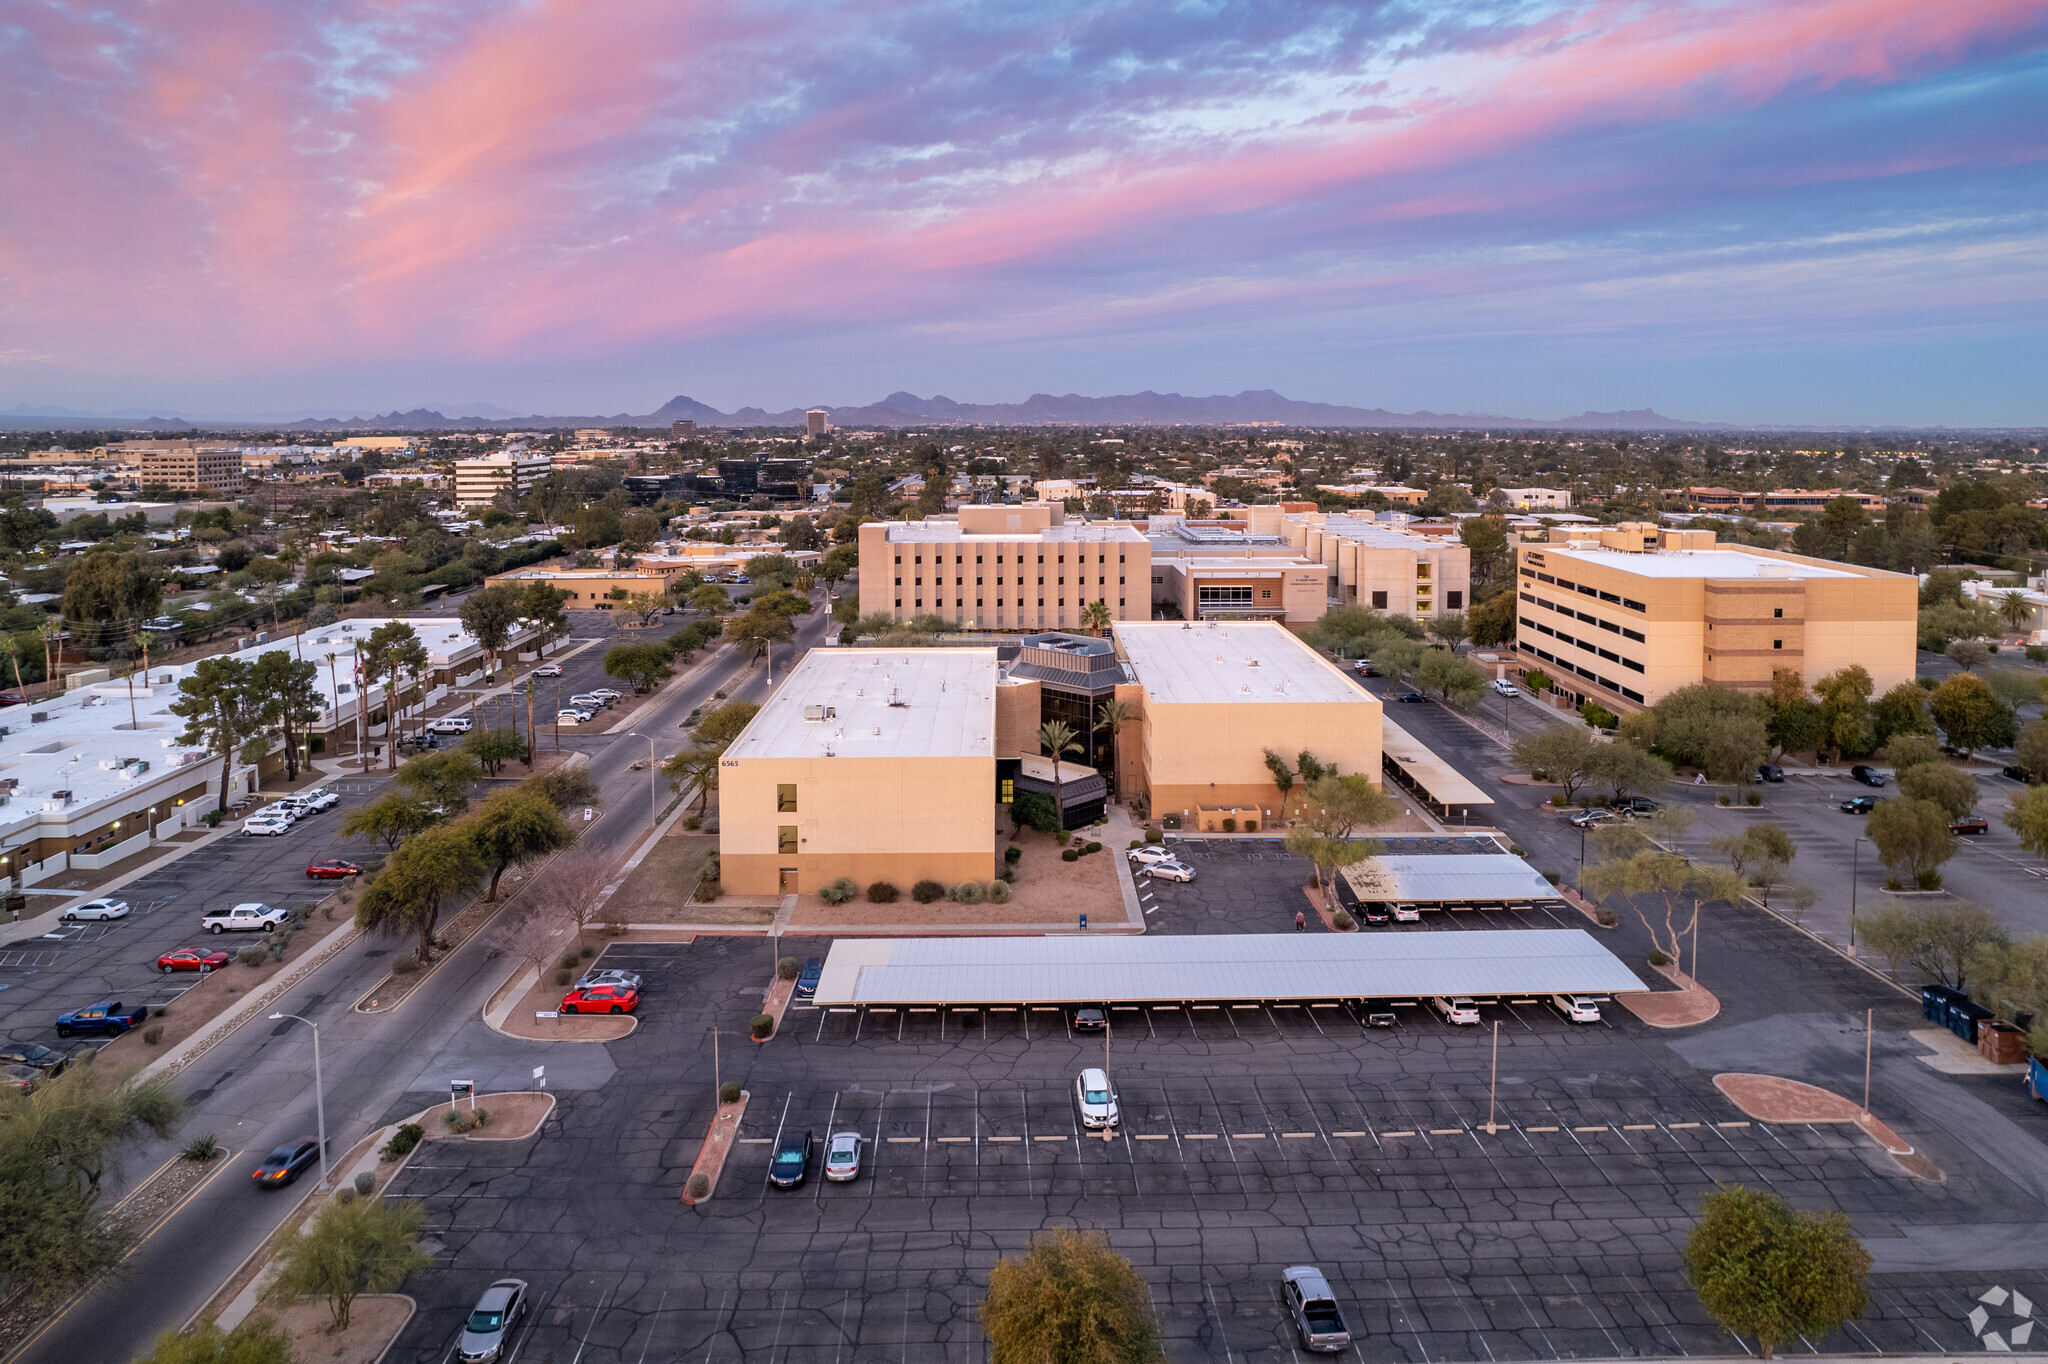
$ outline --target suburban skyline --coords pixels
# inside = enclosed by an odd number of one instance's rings
[[[769,11],[717,3],[670,13],[618,2],[440,6],[235,0],[199,13],[128,2],[82,11],[48,5],[11,16],[0,81],[0,408],[375,411],[484,402],[514,413],[637,413],[680,391],[721,409],[871,402],[897,388],[973,402],[1017,402],[1030,393],[1279,392],[1331,404],[1543,418],[1638,407],[1704,423],[2048,425],[2048,241],[2038,109],[2048,100],[2048,14],[2025,0],[1966,0],[1932,9],[1883,0],[1754,3],[1213,6],[1203,10],[901,5]]]

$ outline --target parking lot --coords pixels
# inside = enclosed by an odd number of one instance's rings
[[[520,1144],[436,1145],[393,1191],[426,1206],[439,1270],[408,1285],[422,1307],[392,1358],[442,1361],[473,1295],[504,1272],[530,1279],[543,1305],[519,1348],[521,1360],[935,1360],[985,1357],[974,1309],[993,1263],[1051,1225],[1102,1227],[1148,1280],[1171,1358],[1298,1359],[1277,1291],[1282,1267],[1313,1262],[1330,1276],[1357,1338],[1354,1357],[1436,1361],[1730,1353],[1678,1274],[1676,1247],[1706,1190],[1732,1180],[1848,1212],[1879,1258],[1869,1315],[1819,1349],[1884,1352],[1981,1350],[1967,1315],[1991,1286],[2048,1296],[2048,1257],[2000,1254],[1995,1277],[1962,1245],[1945,1258],[1915,1239],[1956,1229],[2030,1236],[2048,1217],[2028,1181],[1926,1119],[1919,1085],[1967,1106],[1980,1091],[1928,1072],[1898,1040],[1912,1007],[1851,968],[1785,960],[1809,949],[1761,916],[1710,923],[1707,951],[1756,961],[1753,986],[1730,986],[1724,1019],[1682,1035],[1661,1034],[1612,1009],[1600,1025],[1572,1025],[1542,1005],[1486,1005],[1482,1027],[1455,1028],[1411,1007],[1393,1028],[1369,1029],[1345,1007],[1114,1008],[1106,1047],[1123,1119],[1109,1141],[1080,1128],[1073,1077],[1105,1057],[1103,1036],[1072,1032],[1065,1010],[791,1010],[780,1037],[759,1047],[742,1040],[768,965],[759,941],[720,939],[626,949],[650,993],[639,1032],[607,1048],[620,1070],[601,1090],[567,1094],[540,1139]],[[1718,1069],[1768,1069],[1845,1087],[1862,1067],[1862,1009],[1880,1010],[1874,1105],[1943,1168],[1940,1184],[1910,1177],[1853,1127],[1752,1122],[1712,1087]],[[714,1200],[690,1209],[677,1198],[712,1107],[711,1025],[723,1028],[719,1075],[745,1084],[750,1106]],[[801,1188],[772,1189],[765,1173],[778,1134],[861,1132],[865,1162],[856,1182],[825,1184],[815,1158]],[[1217,851],[1214,876],[1158,892],[1181,897],[1241,876],[1242,914],[1279,921],[1274,899],[1302,869]],[[1444,914],[1398,931],[1445,931],[1480,914]],[[792,941],[781,951],[822,955],[825,943]],[[1788,970],[1807,982],[1796,1001],[1783,984]],[[1169,900],[1150,921],[1190,912]]]

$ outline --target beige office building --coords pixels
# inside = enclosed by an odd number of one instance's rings
[[[1417,534],[1347,515],[1310,512],[1285,516],[1281,524],[1285,541],[1328,568],[1336,604],[1368,606],[1379,611],[1427,620],[1443,614],[1467,610],[1470,600],[1470,550],[1454,536],[1440,537]]]
[[[1524,667],[1540,668],[1566,693],[1624,710],[1639,708],[1682,686],[1705,681],[1751,692],[1768,692],[1775,671],[1796,671],[1808,684],[1851,663],[1865,667],[1879,692],[1914,677],[1919,581],[1911,576],[1769,550],[1719,545],[1712,531],[1663,529],[1646,522],[1551,531],[1551,543],[1517,546],[1518,631],[1515,648]]]
[[[1066,522],[1064,508],[1050,504],[963,506],[954,517],[913,522],[871,522],[860,527],[859,598],[862,614],[885,613],[902,620],[933,613],[968,628],[1027,631],[1081,628],[1085,604],[1103,600],[1113,620],[1148,619],[1151,613],[1151,553],[1148,539],[1129,524]]]
[[[552,470],[553,462],[549,454],[520,452],[509,454],[502,453],[482,458],[456,460],[455,465],[456,502],[463,507],[485,507],[491,505],[498,494],[509,490],[521,497]]]
[[[995,697],[1000,666],[994,649],[832,649],[811,650],[722,758],[719,779],[721,878],[726,889],[741,894],[809,893],[844,875],[863,885],[885,879],[905,890],[924,877],[950,884],[993,878],[999,869]]]
[[[190,441],[165,441],[146,443],[126,443],[121,452],[139,451],[139,481],[143,487],[160,486],[171,490],[192,493],[233,495],[241,492],[243,465],[240,447],[231,444]]]

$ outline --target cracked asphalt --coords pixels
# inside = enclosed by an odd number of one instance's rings
[[[1484,1027],[1455,1029],[1414,1008],[1392,1029],[1367,1030],[1348,1008],[1115,1009],[1108,1049],[1124,1121],[1110,1142],[1080,1131],[1071,1086],[1079,1068],[1103,1061],[1103,1040],[1071,1033],[1060,1011],[790,1011],[781,1036],[758,1047],[742,1037],[771,965],[760,941],[715,938],[613,950],[649,979],[641,1029],[606,1048],[618,1071],[598,1088],[567,1092],[540,1137],[520,1144],[439,1143],[392,1190],[425,1206],[438,1268],[407,1285],[421,1307],[389,1358],[446,1361],[462,1316],[487,1282],[508,1272],[531,1280],[542,1305],[513,1347],[519,1360],[976,1360],[986,1352],[974,1311],[994,1262],[1052,1225],[1102,1227],[1147,1279],[1171,1359],[1298,1359],[1277,1292],[1282,1267],[1309,1261],[1331,1276],[1354,1332],[1356,1357],[1438,1362],[1734,1353],[1682,1282],[1676,1253],[1704,1192],[1725,1181],[1770,1187],[1803,1207],[1840,1207],[1877,1256],[1869,1313],[1837,1336],[1788,1349],[1888,1353],[1984,1350],[1969,1314],[1994,1287],[2048,1299],[2038,1115],[2006,1077],[1941,1077],[1919,1063],[1910,1001],[1759,913],[1711,917],[1701,933],[1708,982],[1724,999],[1723,1017],[1685,1033],[1657,1033],[1615,1008],[1600,1025],[1571,1025],[1540,1004],[1487,1006]],[[1858,1093],[1865,1008],[1876,1009],[1873,1106],[1946,1172],[1941,1184],[1911,1178],[1852,1127],[1752,1123],[1712,1087],[1718,1069],[1763,1069]],[[1289,931],[1305,868],[1265,844],[1208,847],[1196,884],[1155,887],[1153,931]],[[781,1129],[858,1130],[867,1141],[860,1179],[787,1190],[765,1183],[767,1156]],[[748,1114],[714,1200],[689,1209],[677,1197],[713,1107],[711,1027],[721,1028],[720,1074],[748,1087]],[[1552,920],[1537,915],[1428,915],[1418,932]],[[1627,924],[1600,941],[1638,962],[1649,940]],[[796,956],[823,953],[823,940],[782,944]]]

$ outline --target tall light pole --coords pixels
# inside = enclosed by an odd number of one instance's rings
[[[1860,844],[1867,840],[1862,836],[1854,838],[1852,845],[1852,900],[1849,921],[1849,951],[1851,956],[1855,956],[1855,945],[1857,898],[1857,881],[1860,864]]]
[[[320,1187],[324,1190],[329,1187],[327,1140],[324,1122],[324,1095],[322,1090],[318,1026],[302,1016],[274,1013],[268,1017],[272,1020],[289,1019],[304,1023],[313,1030],[317,1137],[319,1148],[321,1174]]]
[[[655,742],[652,737],[636,732],[627,732],[627,737],[640,737],[646,739],[649,744],[650,814],[650,829],[654,827],[659,813],[659,808],[657,780],[658,768],[655,758]]]
[[[712,1038],[714,1054],[714,1112],[722,1103],[722,1082],[720,1076],[718,1031],[716,1027],[707,1027],[706,1031]]]

